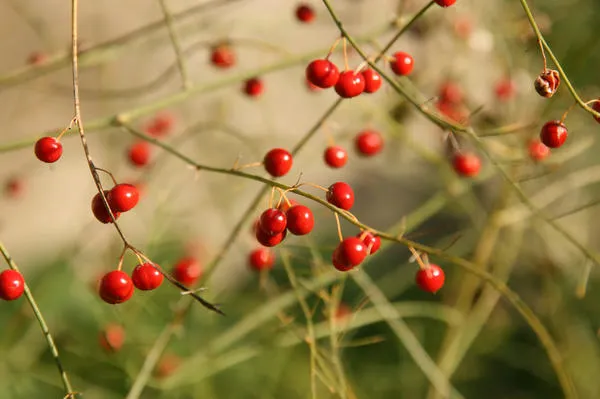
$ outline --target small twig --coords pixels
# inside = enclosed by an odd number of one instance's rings
[[[164,20],[168,30],[173,49],[175,53],[178,67],[181,77],[183,88],[185,90],[189,89],[192,85],[191,81],[190,81],[185,59],[185,56],[177,34],[175,30],[174,19],[166,4],[166,0],[158,0],[164,16]]]

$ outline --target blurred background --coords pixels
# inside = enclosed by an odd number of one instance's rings
[[[268,195],[251,212],[247,211],[263,185],[232,176],[199,172],[154,146],[148,167],[133,167],[126,154],[137,138],[109,123],[116,114],[133,113],[132,125],[144,132],[158,119],[169,121],[160,138],[199,163],[226,168],[256,162],[272,147],[291,148],[314,127],[338,97],[333,90],[310,91],[303,71],[310,60],[324,57],[340,34],[320,0],[306,0],[316,16],[309,24],[296,19],[297,1],[253,0],[165,1],[193,88],[185,95],[160,1],[84,2],[80,5],[81,101],[91,154],[97,166],[111,171],[119,182],[135,183],[144,193],[139,205],[118,220],[129,241],[168,271],[182,256],[195,256],[210,271],[202,296],[221,305],[226,317],[209,312],[165,283],[157,292],[136,292],[130,301],[115,307],[102,302],[95,291],[98,277],[116,268],[123,245],[113,226],[98,224],[89,208],[96,189],[75,130],[63,137],[64,155],[51,166],[37,161],[31,148],[38,137],[58,134],[73,118],[70,58],[70,4],[60,0],[0,0],[0,117],[2,121],[0,238],[20,267],[48,323],[74,387],[84,398],[440,398],[430,380],[450,380],[456,398],[564,398],[543,346],[520,315],[496,291],[452,264],[431,258],[446,270],[447,285],[435,295],[422,292],[413,284],[417,266],[403,245],[386,245],[357,271],[339,274],[329,263],[337,238],[335,219],[327,209],[304,198],[290,197],[311,207],[316,219],[315,230],[307,237],[289,237],[275,251],[277,260],[272,272],[258,274],[248,267],[248,253],[259,246],[251,231],[254,220],[268,205]],[[474,262],[510,286],[532,308],[553,336],[581,398],[600,398],[599,289],[597,267],[571,242],[547,223],[552,219],[593,254],[597,251],[598,185],[598,123],[577,107],[568,114],[569,141],[540,163],[531,160],[526,149],[545,121],[559,118],[574,103],[564,84],[551,100],[541,99],[533,89],[533,81],[543,68],[539,48],[519,2],[459,0],[451,8],[431,7],[388,52],[407,51],[415,58],[415,73],[402,84],[433,110],[443,88],[451,84],[463,93],[461,118],[482,134],[487,151],[509,175],[509,184],[484,154],[482,173],[475,179],[458,178],[449,163],[448,134],[423,117],[385,83],[379,92],[343,101],[294,159],[293,169],[281,182],[292,185],[299,179],[327,187],[335,181],[347,181],[354,189],[357,199],[352,212],[364,223],[382,231],[405,232],[413,239]],[[65,394],[51,354],[25,298],[0,304],[0,398],[62,398]],[[600,4],[594,0],[531,1],[536,20],[578,93],[586,101],[598,97],[600,50],[596,35]],[[421,0],[331,0],[340,19],[369,55],[375,55],[427,1]],[[366,128],[378,130],[386,140],[383,151],[373,158],[360,157],[354,149],[353,137]],[[349,151],[348,165],[338,170],[326,167],[321,154],[332,140]],[[226,41],[235,55],[235,65],[225,70],[210,64],[211,50]],[[243,82],[257,74],[265,90],[257,99],[244,94]],[[516,183],[545,217],[534,218],[515,193]],[[468,137],[457,137],[461,149],[477,151]],[[357,235],[358,228],[342,222],[344,235]],[[350,51],[350,68],[359,67],[362,58]],[[341,43],[331,59],[343,67]],[[230,246],[230,235],[245,215],[239,234]],[[128,255],[123,269],[130,271],[137,261]],[[246,171],[264,175],[261,167]]]

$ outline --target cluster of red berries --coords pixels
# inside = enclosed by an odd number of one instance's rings
[[[25,283],[23,277],[20,273],[16,271],[11,269],[7,269],[0,273],[0,299],[10,301],[15,300],[22,296],[25,288]]]
[[[107,200],[109,206],[114,216],[115,220],[119,218],[122,212],[126,212],[134,208],[137,204],[139,200],[139,194],[138,190],[134,185],[125,183],[117,184],[110,190],[104,190],[104,194]],[[91,208],[93,213],[97,220],[105,224],[112,223],[110,212],[103,202],[102,197],[100,193],[96,193],[91,202]]]

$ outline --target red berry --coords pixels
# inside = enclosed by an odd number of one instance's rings
[[[250,267],[254,270],[259,271],[264,270],[268,270],[272,269],[275,261],[275,257],[273,253],[270,249],[266,248],[258,248],[250,253],[248,260]]]
[[[91,208],[93,213],[97,220],[105,224],[112,223],[112,221],[109,210],[107,208],[104,204],[100,193],[97,193],[93,198]],[[116,211],[112,209],[115,220],[119,218],[120,212]],[[110,195],[110,191],[104,189],[104,193],[108,200],[108,196]]]
[[[334,266],[337,269],[341,271],[345,271],[349,270],[363,262],[367,254],[366,247],[362,240],[356,237],[347,237],[338,246],[334,252],[332,258],[332,262]]]
[[[133,166],[140,167],[147,165],[149,163],[151,154],[151,146],[148,142],[144,141],[137,141],[131,145],[128,151],[128,157],[130,162]]]
[[[508,78],[504,78],[496,84],[495,89],[495,94],[499,101],[507,101],[511,99],[515,96],[516,92],[516,87],[515,82]]]
[[[557,148],[562,146],[566,140],[568,135],[568,131],[566,127],[562,122],[556,120],[554,121],[550,121],[545,124],[544,125],[541,130],[540,137],[541,141],[548,147],[553,148]]]
[[[444,7],[448,7],[454,4],[455,4],[456,0],[435,0],[435,1],[439,6]]]
[[[296,18],[301,22],[305,23],[309,23],[313,21],[315,17],[315,15],[314,11],[310,5],[306,4],[300,4],[296,9]]]
[[[25,284],[22,275],[18,272],[12,269],[8,269],[0,272],[0,298],[4,300],[10,301],[18,299],[22,295],[24,291]]]
[[[383,147],[383,139],[380,133],[376,131],[368,129],[370,130],[364,130],[358,133],[358,134],[355,138],[355,146],[356,150],[360,155],[365,156],[371,156],[375,155],[381,151]]]
[[[109,324],[101,331],[98,338],[100,346],[107,352],[116,352],[120,350],[125,340],[125,332],[124,328],[120,325],[116,324]]]
[[[285,230],[281,233],[273,235],[268,234],[260,228],[257,228],[255,232],[255,236],[258,242],[262,245],[266,247],[273,247],[281,243],[285,238],[287,234],[287,230]]]
[[[269,235],[276,235],[284,232],[287,226],[287,219],[286,215],[283,211],[276,209],[272,208],[264,211],[261,215],[259,221],[259,228],[264,232]]]
[[[137,189],[134,185],[130,184],[123,183],[115,185],[108,193],[107,198],[108,202],[112,210],[118,212],[126,212],[134,208],[137,204],[139,200],[139,193]]]
[[[464,98],[464,93],[461,87],[455,83],[451,81],[445,81],[441,86],[439,90],[439,101],[448,103],[453,104],[458,104],[462,102]]]
[[[468,111],[466,107],[459,103],[452,103],[445,101],[441,101],[436,104],[436,107],[441,114],[445,116],[452,121],[463,124],[468,123],[469,117]]]
[[[347,183],[343,182],[336,182],[329,187],[326,196],[327,201],[332,204],[342,209],[347,210],[351,209],[354,203],[354,194],[352,188]]]
[[[476,176],[479,172],[481,168],[481,162],[480,158],[476,155],[471,153],[459,153],[454,156],[453,161],[453,166],[455,171],[460,175],[466,177],[472,177]]]
[[[25,185],[22,179],[16,176],[13,176],[8,179],[5,184],[5,192],[8,197],[14,199],[20,198],[22,196],[25,189]]]
[[[163,113],[154,117],[152,121],[143,129],[147,134],[155,137],[159,137],[167,135],[173,127],[174,121],[173,116],[167,113]]]
[[[309,82],[320,88],[328,88],[334,86],[339,81],[340,74],[337,66],[330,61],[325,59],[318,59],[311,62],[306,69],[306,77]]]
[[[397,52],[393,54],[394,59],[391,63],[391,68],[395,74],[401,76],[405,76],[410,75],[414,67],[414,60],[412,56],[407,53],[403,52]]]
[[[591,108],[595,111],[600,113],[600,99],[597,100],[592,104]],[[599,124],[600,122],[600,117],[598,117],[594,116],[594,118]]]
[[[248,96],[253,97],[257,97],[261,95],[264,89],[263,81],[258,78],[251,78],[244,83],[244,91]]]
[[[222,43],[213,47],[211,53],[211,63],[215,66],[219,68],[224,69],[231,67],[235,64],[236,58],[234,53],[230,45],[226,43]]]
[[[286,213],[287,219],[287,230],[291,233],[295,235],[305,235],[309,233],[313,230],[314,224],[314,217],[312,211],[307,207],[303,205],[294,205],[288,209]]]
[[[197,282],[203,273],[202,267],[198,260],[192,257],[186,257],[181,259],[177,262],[173,268],[172,274],[175,279],[183,285],[190,286]]]
[[[130,299],[134,292],[134,288],[132,280],[125,272],[118,270],[114,270],[104,275],[100,282],[99,292],[101,299],[110,304],[117,304],[122,303]]]
[[[370,68],[368,68],[362,72],[362,74],[365,84],[364,92],[369,93],[374,93],[379,90],[382,84],[382,79],[378,72]]]
[[[265,169],[271,176],[276,177],[280,177],[285,175],[288,173],[292,166],[293,161],[291,153],[284,149],[280,148],[276,148],[269,151],[265,156],[263,161]]]
[[[132,280],[135,287],[140,290],[153,290],[157,288],[162,284],[164,277],[157,268],[150,263],[146,263],[136,266],[132,273]]]
[[[537,140],[533,140],[529,143],[528,150],[530,157],[535,161],[540,161],[544,159],[550,155],[550,149],[544,144],[539,140],[535,139]]]
[[[429,267],[425,269],[419,269],[416,275],[416,284],[424,291],[428,292],[435,293],[444,285],[445,277],[444,271],[438,266],[434,264],[429,264]]]
[[[171,354],[165,354],[157,365],[154,373],[157,378],[165,378],[172,374],[178,368],[181,363],[181,359],[177,355]]]
[[[347,163],[348,157],[346,150],[341,147],[337,146],[331,146],[327,147],[324,153],[324,159],[326,164],[332,168],[341,168]]]
[[[62,144],[54,137],[43,137],[38,140],[35,144],[34,152],[37,158],[42,161],[46,163],[53,163],[57,161],[61,157],[63,150]]]
[[[343,98],[350,98],[355,97],[359,95],[364,91],[365,87],[365,80],[362,74],[351,71],[345,71],[341,73],[337,82],[335,85],[335,90],[338,95]]]
[[[369,232],[361,232],[356,237],[362,240],[366,247],[369,255],[376,253],[379,249],[381,245],[381,241],[380,237]]]

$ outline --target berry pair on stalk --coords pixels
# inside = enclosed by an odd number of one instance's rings
[[[255,227],[255,235],[258,242],[265,247],[272,247],[277,245],[285,239],[288,231],[295,235],[305,235],[311,232],[314,226],[314,217],[312,211],[308,207],[299,204],[295,204],[284,210],[280,207],[267,209],[261,215]]]
[[[317,87],[324,89],[333,87],[338,95],[343,98],[350,98],[358,96],[364,92],[369,93],[374,93],[380,89],[382,82],[381,76],[375,71],[370,68],[360,71],[346,70],[340,73],[338,67],[327,58],[312,61],[306,68],[306,78],[309,83]]]
[[[117,184],[110,190],[104,190],[104,193],[111,210],[114,216],[115,220],[119,217],[122,212],[126,212],[134,208],[137,204],[139,200],[139,191],[133,184],[120,183],[122,184]],[[105,224],[113,222],[112,221],[109,210],[108,210],[103,201],[99,192],[93,198],[91,208],[96,219]]]
[[[344,238],[338,245],[332,254],[332,264],[337,270],[345,272],[350,270],[362,263],[367,256],[376,253],[380,247],[381,242],[378,236],[366,231],[364,231],[353,237]]]
[[[101,278],[99,286],[99,292],[101,299],[110,304],[117,304],[122,303],[128,300],[132,297],[134,291],[134,287],[140,290],[153,290],[159,287],[162,283],[164,277],[156,267],[150,263],[144,263],[137,266],[133,271],[131,277],[122,270],[114,270],[107,273]]]
[[[379,153],[383,147],[383,138],[379,132],[371,129],[366,129],[356,134],[354,141],[354,146],[357,153],[363,157],[370,157]],[[342,146],[332,145],[325,149],[323,156],[325,162],[329,167],[337,169],[342,167],[348,162],[348,153]]]

